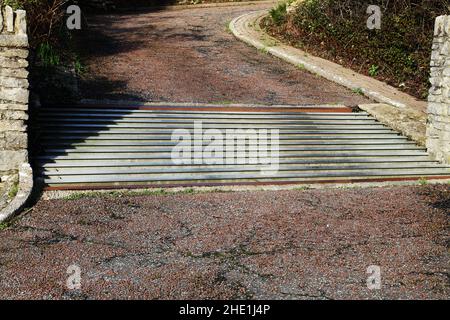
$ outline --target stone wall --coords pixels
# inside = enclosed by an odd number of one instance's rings
[[[431,76],[430,81],[432,86],[429,93],[428,107],[427,143],[427,147],[431,155],[438,160],[444,163],[450,164],[450,16],[441,16],[436,19],[434,34],[433,48],[431,60]]]
[[[27,112],[29,99],[27,62],[28,52],[28,43],[26,23],[26,13],[22,10],[13,11],[9,5],[0,9],[0,177],[4,175],[18,170],[19,166],[28,161],[26,122],[28,118]]]

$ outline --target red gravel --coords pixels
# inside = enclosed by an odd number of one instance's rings
[[[244,298],[307,299],[382,298],[405,299],[449,299],[449,232],[450,186],[437,186],[266,192],[213,193],[142,196],[114,196],[65,200],[39,201],[33,210],[10,227],[0,232],[0,299],[111,298],[136,298],[167,299],[182,298],[215,299]],[[65,288],[67,266],[78,264],[82,271],[82,291],[71,291]],[[382,290],[371,291],[366,288],[366,270],[369,265],[380,265],[382,274]]]
[[[81,43],[85,51],[84,55],[89,71],[81,86],[84,98],[101,98],[155,101],[219,103],[301,104],[313,104],[336,103],[350,105],[367,102],[368,100],[344,88],[256,50],[237,40],[227,31],[226,24],[235,17],[250,11],[267,8],[271,5],[259,4],[236,7],[205,8],[92,16],[88,17],[89,26]]]

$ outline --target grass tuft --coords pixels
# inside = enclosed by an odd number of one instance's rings
[[[362,96],[364,95],[364,90],[363,92],[362,88],[354,88],[352,89],[353,93],[354,93],[358,94]]]
[[[19,183],[17,182],[15,182],[12,187],[9,191],[8,194],[8,198],[11,199],[15,198],[15,197],[17,194],[19,190]]]

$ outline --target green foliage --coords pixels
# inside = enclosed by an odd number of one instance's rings
[[[42,63],[44,67],[54,67],[59,65],[60,63],[60,57],[53,47],[53,46],[46,42],[47,43],[42,43],[38,46],[37,51],[37,55]]]
[[[364,93],[362,89],[363,88],[354,88],[352,91],[357,94],[362,95],[364,95]]]
[[[424,186],[428,185],[428,180],[425,178],[420,178],[418,181],[419,185]]]
[[[270,28],[289,42],[311,51],[315,54],[347,65],[358,71],[364,70],[371,76],[380,78],[395,86],[405,84],[405,90],[421,98],[427,95],[429,84],[429,67],[435,18],[440,15],[450,14],[450,0],[398,0],[394,1],[382,0],[304,0],[292,15],[271,14],[272,23]],[[369,5],[379,5],[382,12],[381,30],[369,30],[366,25],[369,16],[366,11]]]
[[[0,231],[2,231],[6,229],[10,226],[8,223],[0,223]]]
[[[375,65],[371,65],[368,72],[371,77],[374,77],[378,75],[379,70],[379,66]]]
[[[86,70],[84,66],[79,58],[80,57],[75,57],[74,66],[75,72],[79,75],[83,75]]]
[[[270,16],[275,24],[277,25],[281,25],[285,20],[287,12],[287,4],[286,2],[282,2],[275,7],[270,10],[269,12]]]
[[[268,54],[269,52],[267,47],[262,47],[258,49],[259,52],[263,54]]]
[[[230,34],[232,34],[232,32],[230,26],[231,21],[227,21],[226,25],[225,26],[225,31]]]
[[[21,9],[21,5],[20,1],[16,0],[3,0],[3,5],[5,5],[6,7],[6,5],[10,6],[15,10],[19,9],[20,7]],[[1,0],[0,3],[1,5]]]
[[[9,189],[8,195],[9,199],[13,199],[17,194],[19,190],[19,183],[17,182],[15,183],[14,183],[11,189],[10,191]]]
[[[108,197],[119,198],[123,197],[146,196],[167,196],[181,194],[188,194],[211,193],[216,193],[231,192],[226,190],[216,189],[204,189],[184,188],[177,190],[161,188],[157,188],[153,189],[146,189],[134,191],[117,191],[101,192],[97,191],[91,192],[78,192],[72,193],[63,198],[65,200],[78,200],[88,198],[101,198]]]

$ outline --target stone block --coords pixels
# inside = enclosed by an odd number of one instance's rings
[[[442,72],[442,76],[444,77],[448,77],[450,80],[450,67],[446,67],[448,68],[444,68]],[[437,74],[436,76],[438,76]],[[433,77],[433,74],[432,75]]]
[[[26,150],[15,151],[11,150],[0,150],[0,171],[4,171],[17,170],[19,166],[23,163],[26,163],[28,160],[28,155]]]
[[[27,89],[21,88],[1,88],[0,93],[0,100],[4,100],[13,102],[18,103],[23,103],[27,104],[29,100],[29,92]]]
[[[5,150],[6,141],[5,136],[6,135],[2,132],[0,132],[0,150]]]
[[[441,96],[437,95],[435,95],[430,92],[428,97],[428,101],[431,102],[440,102],[442,98]]]
[[[14,88],[18,87],[19,88],[28,88],[29,84],[27,79],[11,77],[3,76],[0,75],[0,87]]]
[[[444,107],[441,103],[429,102],[428,105],[427,112],[430,114],[434,115],[443,114],[444,112]]]
[[[2,47],[4,48],[0,48],[0,56],[7,57],[17,57],[25,59],[27,58],[29,54],[28,50],[19,48],[12,48]]]
[[[27,149],[28,143],[27,135],[26,132],[7,132],[6,131],[4,140],[5,142],[5,149],[8,150],[16,150]]]
[[[28,67],[28,61],[25,59],[20,58],[16,57],[6,57],[0,56],[0,66],[2,66],[4,68],[11,68],[13,69],[24,68]]]
[[[14,26],[14,30],[15,34],[20,35],[25,35],[26,37],[27,32],[26,15],[26,11],[22,10],[18,10],[14,13],[16,13],[16,17]]]
[[[22,111],[6,110],[4,111],[0,110],[0,114],[2,114],[2,120],[28,120],[28,116],[26,112]]]
[[[0,103],[0,110],[15,110],[24,111],[28,110],[28,105],[24,104],[10,104]]]
[[[5,27],[6,31],[11,33],[14,32],[14,14],[13,10],[10,6],[6,6],[4,9],[4,15]]]
[[[28,37],[25,35],[13,35],[4,34],[0,35],[0,46],[6,47],[17,48],[24,48],[28,47]]]
[[[21,132],[26,130],[26,128],[23,120],[0,120],[0,131],[4,131],[2,132],[9,131],[17,131]]]
[[[29,72],[25,69],[24,68],[20,69],[2,68],[0,68],[0,76],[13,77],[18,78],[22,78],[24,79],[28,78]]]

